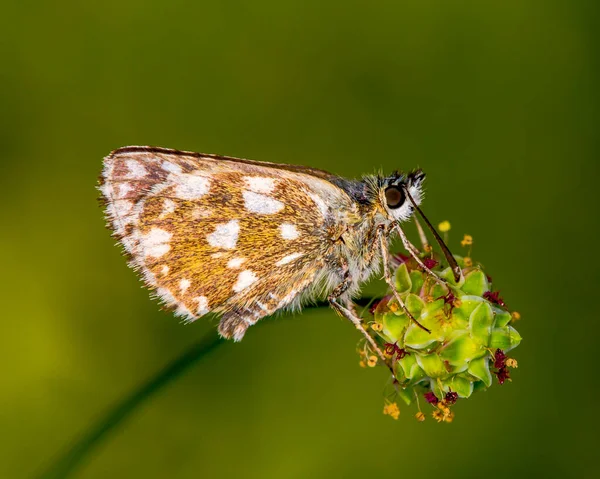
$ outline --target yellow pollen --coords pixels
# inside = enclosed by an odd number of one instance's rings
[[[465,257],[464,259],[464,263],[465,267],[472,267],[473,263],[471,258],[469,257]]]
[[[435,410],[432,414],[432,416],[438,423],[443,421],[444,420],[444,416],[443,412],[439,410]]]
[[[415,415],[415,418],[420,422],[421,422],[425,421],[426,417],[424,413],[420,411]]]
[[[464,248],[464,246],[472,245],[473,243],[473,238],[471,235],[467,235],[465,234],[462,241],[461,240],[461,244]]]
[[[521,319],[521,316],[519,312],[514,311],[511,315],[513,321],[517,321]]]
[[[373,355],[368,358],[368,362],[367,363],[369,367],[374,367],[377,363],[377,357]]]
[[[397,404],[392,402],[385,405],[383,410],[383,414],[391,416],[394,420],[397,420],[400,414],[400,411]]]
[[[438,228],[440,232],[445,233],[451,230],[451,226],[450,222],[446,220],[439,223]]]
[[[437,407],[440,410],[446,415],[449,414],[450,410],[444,400],[442,400],[438,402]]]
[[[512,358],[508,358],[507,360],[506,358],[506,366],[513,368],[518,368],[518,364],[516,360]]]

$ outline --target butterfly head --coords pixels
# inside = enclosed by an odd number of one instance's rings
[[[380,178],[378,190],[379,200],[389,219],[402,222],[408,220],[412,215],[414,211],[414,207],[408,196],[409,194],[416,204],[420,205],[423,195],[423,189],[422,185],[426,175],[420,170],[416,170],[408,174],[396,172],[389,176]]]

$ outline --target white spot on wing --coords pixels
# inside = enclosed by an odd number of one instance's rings
[[[118,198],[124,198],[129,192],[133,190],[133,188],[130,183],[126,182],[124,182],[119,185],[118,190]]]
[[[107,208],[108,213],[114,218],[119,220],[124,225],[130,222],[130,218],[128,218],[134,206],[134,202],[127,200],[116,200],[110,204]]]
[[[191,284],[190,280],[184,278],[180,281],[180,285],[179,283],[181,293],[184,294],[190,286]]]
[[[205,177],[192,174],[183,174],[185,175],[180,175],[177,181],[177,185],[175,191],[176,196],[181,199],[188,200],[193,200],[198,199],[208,193],[210,185],[210,180]]]
[[[260,214],[272,214],[276,213],[284,208],[284,204],[277,200],[266,195],[244,190],[243,193],[245,204],[247,211]]]
[[[107,200],[112,201],[114,194],[114,189],[110,180],[106,180],[106,181],[100,188],[100,190],[104,196]]]
[[[174,212],[176,208],[176,203],[172,200],[168,198],[164,200],[163,205],[163,209],[160,216],[164,217]]]
[[[156,292],[159,297],[160,298],[168,305],[172,305],[176,303],[176,300],[172,293],[169,290],[165,288],[158,288]]]
[[[152,228],[148,234],[141,236],[141,246],[145,256],[155,257],[157,258],[169,251],[170,247],[169,242],[172,236],[172,234],[160,228]]]
[[[233,287],[233,292],[239,292],[247,288],[254,283],[258,279],[254,272],[248,270],[244,270],[239,274],[238,279],[236,283]]]
[[[197,318],[195,318],[195,317],[184,304],[179,304],[174,314],[177,316],[180,316],[192,321]]]
[[[113,157],[105,157],[104,160],[104,166],[103,173],[102,173],[105,180],[107,181],[111,180],[113,175],[114,169],[115,164],[114,166],[115,161]]]
[[[145,281],[151,286],[154,287],[157,285],[156,277],[155,276],[151,271],[146,268],[143,268],[142,270]]]
[[[125,178],[139,180],[147,175],[147,171],[143,165],[139,162],[131,159],[127,159],[125,163],[129,171]]]
[[[121,240],[121,242],[126,251],[130,253],[134,253],[136,249],[137,245],[137,239],[133,238],[129,236],[124,236]]]
[[[321,213],[322,216],[325,217],[329,214],[329,209],[327,205],[324,201],[318,194],[311,192],[310,191],[309,195]]]
[[[279,266],[287,264],[304,255],[301,253],[296,252],[288,255],[282,258],[282,259],[275,263],[276,266]]]
[[[168,161],[164,161],[161,166],[162,166],[163,170],[164,170],[170,173],[179,174],[183,171],[182,170],[180,166],[174,163]]]
[[[248,189],[254,192],[259,193],[263,193],[267,194],[272,192],[275,187],[275,179],[272,178],[256,176],[252,177],[248,176],[249,177],[244,177],[244,181],[246,182]]]
[[[169,270],[170,269],[168,265],[163,265],[161,268],[161,274],[164,275],[168,274]]]
[[[235,269],[240,267],[242,263],[246,261],[246,258],[236,257],[228,261],[227,266],[227,267],[231,269]]]
[[[207,240],[210,245],[217,248],[231,249],[235,248],[238,238],[240,228],[237,220],[230,220],[228,223],[217,225],[214,232],[208,235],[207,236]]]
[[[280,225],[280,230],[282,238],[288,240],[293,240],[299,237],[299,233],[295,225],[287,223],[284,223]]]
[[[206,314],[210,311],[207,297],[203,296],[199,296],[194,299],[198,302],[197,314],[198,316],[202,316]]]

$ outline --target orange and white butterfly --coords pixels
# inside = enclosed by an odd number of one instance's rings
[[[410,253],[417,251],[406,238],[399,224],[409,219],[421,201],[424,175],[419,169],[408,174],[397,172],[389,176],[369,175],[360,180],[348,180],[321,170],[299,166],[261,162],[160,148],[132,146],[118,149],[105,158],[100,189],[104,198],[109,225],[130,258],[130,265],[140,273],[147,285],[165,305],[187,321],[193,321],[210,312],[221,315],[219,331],[222,336],[240,341],[248,328],[262,318],[281,310],[296,310],[308,300],[326,297],[335,310],[352,321],[379,352],[355,312],[352,297],[358,293],[361,284],[383,267],[386,280],[395,291],[388,265],[388,248],[391,236],[398,232]]]

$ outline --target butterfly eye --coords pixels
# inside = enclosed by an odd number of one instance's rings
[[[405,201],[405,195],[403,190],[396,186],[389,186],[385,191],[385,195],[387,206],[391,209],[396,209],[400,207]]]

